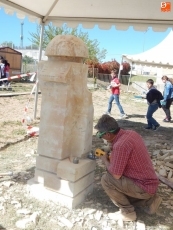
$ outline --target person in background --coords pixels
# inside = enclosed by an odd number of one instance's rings
[[[105,140],[111,144],[112,150],[109,159],[107,154],[100,157],[106,167],[107,171],[101,178],[101,183],[103,188],[114,204],[119,207],[119,211],[114,213],[109,214],[113,220],[132,221],[136,220],[137,217],[135,208],[140,207],[148,214],[151,215],[156,213],[161,203],[162,199],[157,193],[159,181],[154,170],[148,151],[142,138],[138,133],[132,130],[124,130],[120,128],[118,124],[114,118],[110,116],[105,114],[98,121],[94,128],[98,130],[96,136]]]
[[[154,87],[154,81],[152,79],[148,79],[146,83],[147,85],[148,91],[146,95],[147,102],[148,104],[148,108],[146,116],[148,125],[145,127],[144,128],[148,130],[149,129],[156,131],[160,126],[160,125],[153,117],[154,112],[160,107],[161,108],[160,100],[164,99],[163,98],[162,94]]]
[[[10,77],[9,73],[10,71],[10,65],[6,59],[4,65],[5,63],[5,72],[6,78]]]
[[[111,95],[108,102],[108,108],[106,114],[110,115],[111,114],[112,104],[113,100],[115,100],[115,102],[117,105],[120,112],[121,119],[122,118],[126,118],[127,116],[124,111],[120,103],[119,99],[120,91],[120,87],[121,85],[118,78],[117,74],[117,70],[112,70],[111,72],[111,76],[112,78],[110,86],[107,88],[111,90]]]
[[[5,66],[4,61],[5,61],[3,57],[1,55],[0,58],[0,79],[6,78],[5,77]],[[3,81],[1,79],[0,84],[1,87],[3,85]]]
[[[163,110],[165,112],[166,116],[166,118],[162,121],[166,122],[170,122],[172,118],[171,116],[170,107],[173,101],[173,82],[171,82],[171,81],[167,76],[163,76],[162,79],[162,80],[165,85],[163,95],[163,100],[161,101]]]
[[[5,74],[5,78],[6,78],[10,77],[9,73],[10,69],[10,65],[7,60],[4,60],[4,64],[5,66],[4,70]],[[5,86],[7,86],[9,82],[7,81],[9,80],[6,80],[3,82]]]

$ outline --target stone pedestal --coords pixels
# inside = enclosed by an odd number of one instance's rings
[[[39,63],[38,70],[39,83],[42,95],[41,118],[39,130],[38,153],[39,154],[36,160],[36,169],[35,173],[34,184],[32,179],[30,187],[34,194],[35,188],[42,188],[46,191],[47,189],[55,192],[55,195],[58,202],[69,207],[75,206],[84,200],[87,193],[92,191],[94,176],[95,162],[88,159],[84,159],[91,149],[92,143],[93,117],[93,111],[92,96],[87,87],[87,75],[88,69],[87,65],[83,64],[83,60],[87,57],[88,53],[87,48],[81,39],[75,37],[70,35],[58,35],[49,44],[46,50],[46,54],[48,57],[48,61],[43,61]],[[72,161],[73,157],[79,157],[79,164],[74,164]]]
[[[35,178],[29,181],[29,189],[32,195],[39,199],[44,200],[51,200],[58,203],[68,207],[69,208],[73,208],[77,205],[84,201],[85,198],[88,193],[92,192],[93,188],[94,173],[95,167],[95,161],[87,159],[81,159],[78,164],[74,164],[67,159],[60,161],[57,165],[56,173],[50,173],[48,164],[47,165],[46,170],[36,169],[35,174]],[[41,163],[39,160],[39,164]]]

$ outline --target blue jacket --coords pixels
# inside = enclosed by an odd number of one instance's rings
[[[173,98],[173,86],[171,82],[170,81],[166,81],[164,89],[164,93],[163,94],[164,100],[166,100],[172,98]]]

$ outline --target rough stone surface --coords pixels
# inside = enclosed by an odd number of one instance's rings
[[[47,188],[57,192],[63,195],[63,194],[69,197],[74,197],[81,192],[87,188],[94,180],[94,172],[90,172],[90,173],[84,176],[78,180],[74,182],[72,182],[59,178],[55,175],[48,173],[47,172],[44,176],[44,186]]]
[[[43,170],[45,170],[49,172],[56,173],[57,166],[60,161],[56,159],[48,158],[50,157],[46,157],[39,155],[41,156],[37,156],[36,161],[36,168]]]
[[[81,156],[86,154],[91,150],[92,136],[93,112],[92,96],[87,87],[87,71],[88,67],[85,64],[73,61],[68,61],[61,60],[59,53],[54,53],[61,49],[61,46],[57,51],[54,45],[56,42],[61,44],[63,50],[64,48],[62,41],[66,42],[66,36],[56,36],[47,47],[51,46],[49,56],[53,56],[46,61],[39,64],[39,75],[40,87],[43,95],[41,111],[40,134],[38,145],[38,154],[44,156],[52,157],[58,159],[64,159],[70,156]],[[67,35],[67,42],[69,46],[66,44],[66,49],[70,49],[72,45],[77,44],[77,38],[72,36],[68,37]],[[79,45],[81,45],[81,40],[79,40]],[[71,42],[74,38],[75,43]],[[83,45],[85,47],[84,42]]]
[[[46,49],[46,54],[48,57],[48,61],[43,61],[38,64],[38,75],[40,88],[42,93],[41,118],[39,130],[38,149],[37,153],[39,155],[36,160],[36,172],[35,178],[36,182],[42,183],[44,186],[57,192],[72,197],[74,197],[88,187],[93,184],[94,167],[85,167],[84,169],[80,168],[74,172],[74,183],[68,181],[68,177],[69,173],[64,172],[70,168],[71,163],[69,160],[62,172],[62,169],[57,173],[67,180],[65,181],[55,175],[58,165],[62,160],[74,157],[84,158],[91,151],[92,145],[93,117],[93,111],[92,94],[88,91],[87,84],[88,65],[83,64],[83,58],[88,57],[88,51],[86,46],[82,40],[72,35],[58,35],[50,42]]]
[[[68,181],[72,181],[74,182],[78,180],[84,176],[88,173],[93,172],[95,169],[96,162],[92,160],[86,159],[80,159],[78,164],[74,164],[71,162],[69,162],[69,159],[66,159],[62,161],[57,165],[57,176]]]
[[[81,203],[82,203],[85,198],[86,198],[87,194],[92,193],[94,185],[92,184],[86,188],[74,197],[70,197],[59,193],[51,190],[43,186],[43,184],[39,183],[36,184],[34,180],[32,179],[28,181],[28,191],[31,196],[37,198],[38,200],[45,201],[52,201],[58,204],[68,207],[70,209],[74,208]]]
[[[88,50],[86,46],[83,41],[75,36],[69,35],[59,35],[61,36],[57,36],[54,38],[52,40],[48,45],[45,52],[45,55],[49,57],[50,56],[54,56],[71,57],[80,57],[84,58],[88,57]]]

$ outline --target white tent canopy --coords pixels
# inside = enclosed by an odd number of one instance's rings
[[[125,60],[129,62],[134,62],[132,63],[139,64],[149,66],[154,66],[166,68],[173,68],[173,31],[171,31],[165,39],[160,43],[156,46],[142,53],[134,55],[123,55],[123,60]]]
[[[50,22],[57,26],[61,26],[66,22],[68,27],[77,27],[80,23],[85,28],[93,28],[96,24],[101,29],[109,29],[114,25],[116,29],[123,30],[127,30],[131,26],[133,26],[134,30],[145,31],[150,27],[152,27],[153,31],[164,31],[169,28],[173,28],[173,18],[172,13],[169,9],[166,11],[167,6],[168,6],[172,3],[173,5],[173,0],[167,3],[159,0],[0,0],[0,7],[4,8],[6,13],[9,14],[17,13],[17,17],[23,19],[28,16],[29,20],[34,21],[39,21],[41,25],[40,43],[39,56],[39,60],[41,60],[42,46],[44,27],[44,25]],[[37,85],[35,97],[35,105],[34,118],[36,118],[36,114],[38,91],[38,83]]]
[[[0,7],[4,7],[6,14],[12,14],[17,11],[17,16],[22,19],[27,15],[32,22],[39,19],[41,23],[48,23],[51,21],[54,25],[61,26],[64,22],[70,27],[75,27],[82,23],[84,28],[93,28],[96,24],[102,29],[108,29],[112,26],[115,26],[116,29],[127,30],[131,25],[136,30],[145,31],[148,27],[152,27],[153,31],[164,31],[168,28],[173,28],[173,21],[172,11],[161,12],[161,3],[162,5],[162,9],[166,11],[166,4],[162,4],[160,0],[105,0],[40,0],[0,0]],[[171,0],[169,4],[173,4],[173,0]]]

